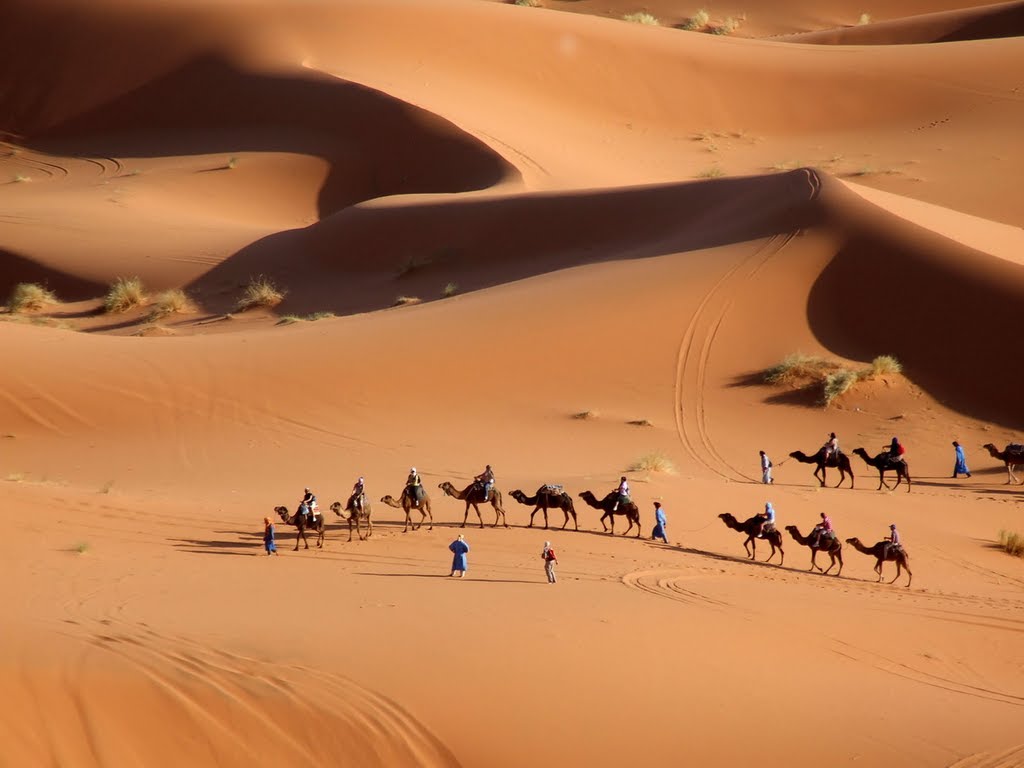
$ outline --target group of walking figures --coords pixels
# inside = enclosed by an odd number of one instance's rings
[[[803,463],[817,465],[814,474],[824,488],[827,468],[837,468],[841,477],[836,487],[845,483],[846,475],[850,476],[850,487],[854,488],[854,474],[849,456],[840,450],[836,433],[832,432],[826,442],[816,453],[809,455],[799,451],[790,452],[789,457]],[[885,479],[886,472],[894,472],[898,480],[893,489],[905,481],[910,493],[911,480],[909,468],[905,455],[906,449],[896,436],[890,443],[882,448],[881,452],[871,457],[863,447],[854,449],[853,454],[861,457],[865,463],[877,470],[879,474],[879,491],[882,487],[891,488]],[[989,443],[982,446],[991,456],[1005,464],[1008,476],[1007,483],[1019,481],[1013,470],[1018,466],[1024,466],[1024,444],[1010,443],[1001,451],[993,444]],[[954,450],[954,466],[951,479],[956,479],[961,475],[971,477],[963,448],[955,439],[952,443]],[[774,465],[763,449],[760,453],[763,484],[773,483],[772,473]]]

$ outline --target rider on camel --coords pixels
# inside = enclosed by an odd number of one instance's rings
[[[822,538],[830,535],[834,537],[834,532],[831,519],[824,513],[820,513],[821,521],[812,531],[809,537],[814,547],[820,548],[820,543]]]
[[[889,524],[890,532],[885,541],[889,543],[890,549],[902,550],[901,540],[895,524]]]
[[[823,446],[824,454],[824,460],[826,463],[834,456],[838,457],[840,451],[838,441],[835,432],[831,432],[829,438]]]
[[[630,491],[626,476],[621,476],[619,485],[614,493],[616,493],[617,497],[613,509],[613,511],[617,510],[620,503],[628,503],[630,500],[629,496]]]
[[[351,496],[351,505],[353,510],[360,513],[363,509],[365,498],[365,485],[363,477],[359,477],[355,484],[354,484]]]
[[[905,447],[899,442],[898,438],[894,436],[889,445],[884,448],[888,453],[888,460],[894,464],[898,462],[904,461],[903,456],[905,453]]]
[[[482,486],[484,494],[484,501],[489,500],[495,484],[495,477],[491,465],[487,464],[483,472],[475,476],[474,480]]]
[[[775,521],[776,515],[772,502],[766,502],[764,512],[757,515],[762,521],[758,537],[762,538],[775,529]]]
[[[418,507],[422,497],[422,482],[415,467],[411,467],[406,482],[406,491],[412,503],[413,507]]]
[[[302,500],[300,503],[300,508],[303,512],[303,514],[309,515],[311,519],[314,519],[318,513],[318,504],[316,496],[311,491],[309,487],[304,488],[304,495]]]

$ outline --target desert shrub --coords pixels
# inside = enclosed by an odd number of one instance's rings
[[[541,7],[541,3],[537,0],[515,0],[513,4],[518,6],[527,7]]]
[[[592,410],[587,410],[578,412],[571,415],[571,418],[578,420],[591,420],[597,418],[600,414],[596,411]]]
[[[712,166],[712,167],[705,169],[697,174],[697,178],[704,178],[709,179],[722,177],[724,175],[724,171],[719,166]]]
[[[689,31],[698,31],[703,29],[708,25],[710,18],[709,13],[704,9],[700,9],[682,25],[682,29]]]
[[[860,372],[842,368],[825,376],[823,385],[822,402],[827,407],[837,398],[849,391],[862,377]]]
[[[458,284],[454,282],[448,282],[442,290],[441,295],[444,299],[455,295],[458,291]]]
[[[737,30],[742,22],[732,17],[729,17],[720,23],[709,28],[709,33],[717,35],[726,35],[731,34]]]
[[[285,292],[278,289],[270,279],[262,275],[251,279],[236,307],[237,311],[244,311],[256,307],[274,307],[280,304],[285,296]]]
[[[155,320],[172,314],[191,313],[196,311],[195,305],[182,289],[170,289],[161,293],[154,299],[150,317]]]
[[[652,427],[653,423],[647,419],[639,419],[635,420],[626,421],[628,425],[644,427]]]
[[[1014,532],[1001,530],[999,534],[999,546],[1010,555],[1024,558],[1024,535]]]
[[[810,380],[822,380],[824,376],[840,367],[835,362],[819,357],[807,355],[800,353],[792,353],[785,358],[780,363],[765,370],[762,375],[764,382],[770,384],[780,384]]]
[[[857,21],[858,25],[863,25],[870,24],[872,20],[871,14],[867,13],[862,13]]]
[[[109,313],[122,313],[134,307],[142,305],[146,298],[142,282],[137,276],[130,278],[117,278],[110,288],[104,300],[104,310]]]
[[[402,306],[416,304],[420,303],[421,299],[417,297],[403,296],[397,296],[392,306]]]
[[[875,357],[870,366],[870,376],[878,376],[898,374],[902,372],[902,366],[895,357],[887,355]]]
[[[305,316],[293,315],[288,315],[281,317],[277,324],[280,325],[287,325],[302,322],[313,322],[324,319],[332,318],[336,315],[331,312],[316,312]]]
[[[627,14],[622,18],[626,21],[646,25],[656,26],[660,24],[659,20],[648,12],[635,12],[633,13]]]
[[[35,283],[19,283],[13,290],[8,301],[8,310],[13,313],[42,309],[45,306],[57,303],[57,299],[54,293]]]
[[[651,452],[640,457],[636,460],[628,467],[628,471],[633,472],[648,472],[674,474],[676,470],[673,462],[665,455],[659,452]]]

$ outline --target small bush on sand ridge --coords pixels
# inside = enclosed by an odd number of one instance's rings
[[[134,307],[142,305],[145,301],[145,293],[141,280],[137,277],[130,278],[118,278],[111,286],[104,300],[104,310],[109,313],[123,313]]]
[[[541,7],[541,3],[537,0],[514,0],[513,4],[517,6],[528,7]]]
[[[417,297],[403,296],[397,296],[392,306],[403,306],[421,303],[421,299]]]
[[[587,410],[572,414],[571,418],[578,420],[591,420],[596,418],[600,415],[597,411],[591,410]]]
[[[895,357],[887,355],[875,357],[871,364],[870,371],[870,377],[898,374],[902,372],[902,366]]]
[[[1024,536],[1019,533],[1001,530],[999,534],[999,546],[1003,548],[1008,554],[1018,557],[1024,558]]]
[[[660,24],[659,20],[648,12],[635,12],[633,13],[627,14],[622,18],[626,21],[646,25],[656,26]]]
[[[733,17],[729,17],[717,25],[711,26],[708,30],[711,34],[720,35],[728,35],[733,33],[740,27],[741,22]]]
[[[643,427],[652,427],[653,425],[651,421],[647,419],[637,419],[639,420],[633,420],[627,421],[628,425]]]
[[[8,301],[9,312],[16,313],[24,311],[37,310],[49,305],[59,302],[54,293],[35,283],[19,283],[13,290]]]
[[[332,318],[336,315],[331,312],[317,312],[304,316],[292,315],[288,315],[281,317],[277,324],[280,325],[287,325],[302,322],[313,322],[324,319]]]
[[[640,457],[628,467],[628,471],[633,472],[649,472],[670,474],[674,474],[676,470],[673,462],[665,455],[659,452],[651,452]]]
[[[862,13],[857,21],[858,25],[863,25],[870,24],[872,20],[871,14],[867,13]]]
[[[832,404],[834,400],[849,391],[857,382],[861,380],[861,373],[859,372],[847,369],[841,369],[827,375],[824,380],[822,400],[826,407]]]
[[[704,9],[700,9],[682,25],[682,29],[689,31],[699,31],[703,29],[708,25],[710,18],[709,13]]]
[[[285,292],[278,289],[274,283],[267,277],[261,275],[251,279],[236,307],[237,311],[244,311],[256,307],[274,307],[280,304],[285,296]]]
[[[784,358],[782,362],[765,370],[762,375],[764,382],[770,384],[781,384],[804,380],[819,380],[829,373],[839,368],[838,364],[820,357],[812,356],[801,353],[794,353]]]
[[[150,315],[152,321],[172,314],[189,313],[194,313],[196,309],[195,305],[182,289],[170,289],[161,293],[155,298]]]
[[[698,173],[696,178],[703,178],[708,179],[719,178],[724,175],[724,171],[719,166],[713,166]]]
[[[444,299],[455,295],[458,291],[458,284],[454,282],[448,282],[442,290],[441,295]]]

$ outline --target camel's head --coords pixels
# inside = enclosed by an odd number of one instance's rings
[[[393,497],[389,494],[381,498],[380,501],[383,503],[390,505],[397,503]]]
[[[586,490],[578,494],[579,497],[585,499],[589,496],[591,498],[596,498],[592,492],[588,490]]]
[[[283,506],[277,506],[274,508],[274,512],[283,518],[287,518],[289,513],[287,508]]]
[[[722,513],[718,515],[718,518],[726,522],[730,520],[735,520],[736,518],[730,513]]]
[[[991,443],[988,443],[981,446],[985,449],[990,451],[991,452],[997,452],[998,450],[995,445]]]
[[[798,451],[793,451],[788,454],[790,458],[799,459],[806,455],[801,451],[797,450]]]
[[[526,497],[522,490],[519,489],[511,490],[509,495],[517,501],[522,502]]]
[[[343,516],[341,513],[342,505],[340,501],[335,501],[330,505],[330,509],[338,516]]]
[[[793,534],[798,532],[798,527],[795,525],[787,525],[786,527],[785,525],[785,530],[790,533]]]
[[[848,544],[853,545],[860,545],[861,543],[858,537],[852,537],[848,538],[844,541]]]

